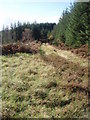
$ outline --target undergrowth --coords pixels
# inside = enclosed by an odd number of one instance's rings
[[[55,55],[56,54],[50,55],[46,55],[43,51],[43,49],[40,49],[40,55],[39,53],[34,55],[23,53],[17,53],[14,55],[3,56],[1,57],[0,55],[2,62],[2,98],[3,104],[2,111],[3,117],[24,118],[49,118],[53,117],[60,118],[74,118],[78,117],[87,118],[88,116],[88,107],[87,109],[88,101],[88,93],[84,91],[85,90],[81,91],[80,90],[76,88],[76,91],[72,90],[77,86],[75,86],[76,84],[81,85],[81,87],[85,86],[87,87],[88,80],[87,69],[86,67],[82,67],[77,64],[65,60],[65,59]],[[73,87],[68,87],[71,85]],[[42,56],[44,53],[44,57]]]

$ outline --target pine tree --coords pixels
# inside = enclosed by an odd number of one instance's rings
[[[65,42],[66,37],[65,39],[65,33],[69,20],[70,12],[69,14],[68,9],[64,10],[66,11],[63,11],[62,17],[60,17],[59,22],[55,28],[54,29],[52,33],[56,41],[59,41],[57,40],[64,42]]]
[[[35,40],[39,40],[41,36],[40,30],[38,24],[33,24],[32,29],[32,36],[33,36]]]
[[[75,47],[76,46],[78,46],[82,44],[86,44],[88,42],[89,38],[89,29],[88,16],[89,12],[88,8],[89,10],[89,5],[88,5],[89,3],[80,2],[78,3],[74,3],[74,4],[71,10],[71,14],[70,18],[69,22],[70,21],[67,28],[66,33],[65,32],[66,39],[65,43],[69,45],[71,45]]]
[[[5,39],[5,29],[3,24],[2,35],[2,45],[4,43]]]
[[[10,25],[11,31],[11,38],[13,41],[13,24],[11,22],[11,27]]]

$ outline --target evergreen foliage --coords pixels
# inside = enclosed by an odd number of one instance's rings
[[[74,3],[72,10],[71,8],[71,13],[69,21],[70,21],[67,28],[66,33],[65,32],[66,39],[65,43],[68,45],[72,45],[74,47],[78,47],[76,46],[82,45],[87,43],[89,39],[89,20],[88,22],[89,18],[88,20],[89,15],[88,17],[89,11],[89,3],[85,3],[81,2],[83,3]]]
[[[3,27],[2,34],[2,41],[3,45],[5,43],[12,43],[10,42],[14,43],[12,42],[22,41],[23,33],[25,30],[25,29],[29,29],[31,31],[32,35],[32,38],[33,36],[34,40],[47,39],[48,33],[49,31],[50,33],[53,29],[53,27],[57,24],[53,23],[39,23],[41,24],[36,23],[36,22],[31,24],[28,22],[29,23],[24,23],[22,24],[18,21],[17,25],[16,23],[12,24],[11,22],[10,30],[8,27],[6,28]]]
[[[65,43],[65,44],[70,46],[77,47],[79,46],[87,43],[90,42],[89,35],[89,17],[90,17],[89,13],[90,7],[89,8],[90,2],[86,3],[88,2],[80,2],[76,3],[78,2],[74,3],[75,4],[71,5],[70,10],[66,9],[63,13],[61,18],[60,18],[59,22],[52,32],[51,33],[53,36],[55,40],[55,41],[59,41],[59,42],[61,41]]]
[[[29,29],[31,31],[33,39],[35,40],[39,40],[44,39],[44,40],[48,39],[47,41],[51,39],[53,43],[57,45],[60,42],[66,43],[65,44],[70,46],[77,47],[84,44],[90,43],[90,39],[89,35],[90,33],[89,26],[90,28],[89,21],[90,15],[89,13],[90,9],[89,4],[90,6],[90,2],[76,2],[68,9],[64,10],[60,19],[59,18],[59,23],[57,25],[54,23],[41,23],[39,24],[35,22],[31,24],[29,22],[21,24],[20,22],[12,24],[11,25],[10,29],[7,27],[3,27],[2,34],[2,43],[15,42],[19,41],[17,40],[22,40],[22,33],[23,33],[25,29]]]

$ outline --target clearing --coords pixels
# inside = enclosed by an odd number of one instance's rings
[[[35,54],[25,53],[17,53],[13,55],[1,56],[0,57],[2,61],[2,99],[3,103],[2,112],[3,117],[28,118],[49,118],[53,117],[62,118],[74,118],[78,117],[87,118],[88,116],[88,63],[87,59],[82,58],[78,57],[74,54],[68,51],[63,50],[59,50],[47,44],[42,44],[40,48],[40,52]]]

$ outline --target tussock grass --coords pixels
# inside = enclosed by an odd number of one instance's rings
[[[52,54],[60,56],[71,62],[80,64],[80,66],[84,66],[88,67],[88,60],[82,58],[78,56],[77,56],[70,51],[63,50],[59,50],[55,48],[52,48],[54,47],[49,45],[45,46],[43,44],[41,48],[44,49],[42,50],[46,52],[46,55],[48,55]]]
[[[74,84],[73,83],[81,84],[79,85],[84,86],[82,85],[87,86],[88,80],[87,68],[85,67],[77,66],[79,65],[66,60],[55,54],[52,54],[52,50],[51,52],[51,57],[50,54],[46,56],[46,52],[42,57],[42,54],[35,54],[35,55],[23,53],[17,53],[14,55],[3,56],[1,57],[0,55],[2,62],[2,96],[3,106],[2,111],[3,117],[24,118],[37,118],[35,117],[42,118],[49,118],[54,117],[63,118],[68,117],[66,118],[83,117],[88,117],[88,110],[87,106],[88,102],[88,96],[86,92],[77,90],[74,92],[72,91],[74,86],[70,87],[67,86]]]

